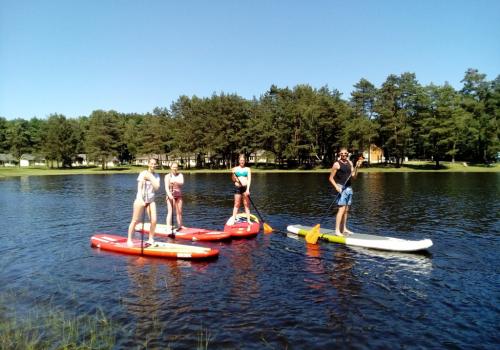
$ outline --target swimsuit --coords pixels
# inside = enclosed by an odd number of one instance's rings
[[[239,178],[240,177],[248,177],[248,170],[249,169],[245,168],[238,167],[234,173],[235,176]],[[247,189],[247,186],[241,186],[241,184],[238,179],[236,182],[236,183],[240,184],[240,186],[236,186],[234,190],[235,195],[236,194],[240,194],[241,195],[245,193]]]
[[[182,196],[181,185],[176,182],[172,181],[177,178],[183,181],[183,177],[182,174],[178,173],[179,174],[175,175],[172,173],[170,175],[170,190],[174,199],[182,198]]]
[[[146,181],[145,182],[145,189],[143,189],[144,194],[143,192],[142,197],[140,190],[137,194],[136,199],[142,200],[146,203],[151,203],[154,201],[155,195],[154,189],[152,183],[148,180]],[[148,171],[144,169],[139,175],[137,179],[138,182],[143,180]],[[155,173],[153,175],[157,181],[160,181],[160,175]]]

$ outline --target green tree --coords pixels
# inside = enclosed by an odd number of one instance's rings
[[[107,162],[117,155],[120,142],[120,136],[118,124],[118,113],[114,111],[108,111],[96,110],[90,116],[88,122],[88,128],[85,141],[87,153],[90,160],[95,160],[100,162],[103,170],[107,168]]]
[[[461,99],[458,93],[448,84],[441,86],[432,85],[425,87],[427,99],[427,109],[420,121],[421,136],[425,149],[435,162],[435,167],[439,169],[440,161],[449,155],[454,162],[458,150],[460,137],[464,137],[466,127],[466,121],[470,116],[461,106]]]
[[[345,123],[343,131],[343,143],[352,149],[356,149],[362,151],[370,148],[371,143],[375,141],[378,135],[379,124],[375,121],[375,103],[377,94],[377,90],[374,85],[365,79],[361,79],[358,83],[354,85],[355,90],[351,94],[350,104],[352,111],[350,118]]]
[[[30,137],[29,130],[29,122],[25,120],[21,119],[16,119],[8,122],[6,136],[6,141],[9,146],[9,151],[19,162],[22,155],[30,151],[31,147]]]
[[[76,123],[70,121],[63,115],[53,114],[48,118],[42,133],[44,141],[41,149],[47,161],[51,162],[56,161],[58,167],[60,162],[63,167],[72,167],[72,163],[76,156],[78,149],[78,145],[80,140]]]
[[[421,108],[419,101],[423,92],[413,73],[404,73],[398,77],[395,75],[390,75],[386,80],[378,91],[375,109],[380,127],[380,135],[386,158],[394,158],[396,163],[396,167],[400,166],[403,160],[412,150],[412,135],[413,129],[418,119],[418,113]]]
[[[0,117],[0,153],[5,153],[9,150],[9,146],[7,142],[7,137],[8,123],[6,119],[2,117]]]
[[[498,93],[498,79],[490,83],[486,81],[486,75],[479,73],[477,69],[470,69],[467,70],[462,81],[463,85],[461,92],[463,96],[463,106],[465,110],[471,114],[476,122],[478,132],[477,139],[472,150],[474,158],[482,161],[486,163],[493,158],[498,148],[499,139],[498,132],[498,106],[499,102]]]

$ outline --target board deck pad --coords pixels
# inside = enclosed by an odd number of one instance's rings
[[[248,222],[247,214],[241,213],[237,215],[234,221],[231,216],[227,221],[224,227],[224,231],[230,233],[232,237],[250,237],[255,236],[259,233],[260,229],[260,223],[258,219],[255,215],[250,214],[250,222]]]

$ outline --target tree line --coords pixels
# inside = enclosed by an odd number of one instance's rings
[[[88,116],[68,118],[60,114],[53,114],[44,119],[37,118],[8,120],[0,116],[0,153],[9,153],[18,159],[25,153],[39,154],[47,160],[50,166],[70,167],[78,154],[86,154],[89,160],[100,162],[104,168],[107,160],[115,157],[122,163],[130,163],[140,154],[166,154],[170,157],[194,156],[198,167],[230,167],[240,152],[247,155],[257,151],[262,152],[280,166],[293,166],[306,167],[317,165],[330,166],[339,147],[346,146],[353,152],[365,150],[371,143],[381,147],[386,159],[393,159],[396,166],[400,166],[405,158],[434,160],[437,167],[441,160],[481,162],[491,162],[500,150],[498,118],[500,109],[500,75],[490,82],[477,69],[468,69],[462,81],[463,87],[458,91],[448,84],[421,86],[414,73],[390,74],[378,89],[365,78],[356,83],[349,99],[344,99],[339,91],[325,86],[318,89],[307,85],[281,88],[273,85],[260,97],[249,100],[234,94],[214,94],[210,97],[181,96],[167,108],[156,108],[149,114],[126,114],[113,111],[96,110]]]

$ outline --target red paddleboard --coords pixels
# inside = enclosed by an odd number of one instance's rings
[[[174,237],[167,230],[167,226],[164,224],[157,224],[155,231],[155,235],[172,238],[179,239],[195,241],[218,241],[232,238],[231,237],[231,233],[220,231],[213,231],[205,229],[197,228],[189,228],[185,227],[181,229],[174,231]],[[139,232],[145,233],[149,233],[150,229],[150,223],[144,223],[144,228],[142,223],[136,225],[135,229]]]
[[[96,234],[91,237],[91,246],[105,250],[133,255],[139,255],[164,258],[177,259],[205,259],[214,258],[219,255],[219,250],[211,248],[187,245],[183,245],[174,243],[156,242],[151,245],[143,241],[143,248],[141,253],[141,241],[136,239],[133,240],[133,245],[131,246],[127,245],[127,237],[109,234]]]
[[[236,215],[236,220],[232,220],[232,218],[229,218],[224,227],[224,231],[231,233],[231,237],[250,237],[254,236],[258,234],[260,230],[260,224],[258,218],[254,215],[250,215],[250,222],[248,222],[247,215],[242,213]]]

